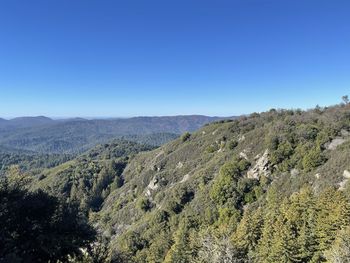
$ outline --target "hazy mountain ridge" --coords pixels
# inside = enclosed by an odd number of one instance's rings
[[[104,143],[114,138],[119,138],[125,136],[137,137],[155,134],[180,134],[186,131],[192,131],[197,129],[207,123],[220,119],[219,117],[211,117],[196,115],[190,115],[188,116],[150,117],[137,117],[125,119],[82,120],[80,119],[54,120],[44,117],[32,117],[18,118],[6,121],[0,125],[0,144],[12,148],[22,149],[45,153],[77,153],[82,152],[90,148],[99,143]],[[156,144],[148,139],[149,144],[157,145]],[[168,136],[170,141],[175,136]],[[168,141],[163,139],[162,143]]]
[[[0,129],[10,129],[27,127],[31,127],[47,125],[53,124],[55,122],[53,119],[43,116],[37,116],[31,117],[28,116],[24,117],[18,117],[7,120],[2,118],[0,120]]]

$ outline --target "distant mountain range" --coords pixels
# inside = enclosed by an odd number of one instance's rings
[[[12,128],[31,127],[37,126],[48,125],[55,123],[55,120],[52,119],[44,116],[38,116],[34,117],[19,117],[8,120],[1,118],[0,119],[0,129],[6,128],[7,129]]]
[[[44,116],[30,117],[21,117],[8,120],[0,118],[0,145],[13,149],[20,149],[44,153],[75,153],[82,152],[90,148],[99,143],[104,143],[116,138],[122,138],[149,144],[154,145],[160,145],[175,138],[179,135],[186,131],[194,131],[208,123],[225,118],[217,117],[211,117],[199,115],[189,115],[187,116],[144,117],[123,118],[115,119],[97,119],[89,120],[80,118],[55,120]]]

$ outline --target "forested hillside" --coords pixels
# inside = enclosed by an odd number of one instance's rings
[[[95,253],[89,253],[83,256],[76,252],[71,252],[74,257],[73,262],[255,262],[346,262],[350,257],[349,248],[350,238],[350,171],[350,103],[305,111],[297,110],[271,110],[260,114],[256,113],[233,120],[224,120],[209,124],[193,133],[184,133],[178,138],[158,148],[122,140],[100,145],[72,160],[30,176],[29,190],[34,193],[43,190],[48,194],[56,197],[68,204],[77,204],[82,214],[86,215],[100,237],[96,245],[107,244],[106,256],[100,261],[93,261]]]
[[[113,139],[122,138],[152,145],[157,146],[161,145],[175,138],[180,134],[186,131],[193,131],[210,122],[220,119],[216,117],[211,117],[196,115],[191,115],[187,116],[153,117],[143,117],[112,119],[106,119],[88,120],[79,118],[73,119],[53,120],[46,117],[26,117],[0,121],[0,145],[11,148],[48,154],[51,153],[60,154],[64,153],[73,154],[81,153],[101,143],[106,143]]]
[[[148,145],[140,144],[123,140],[116,140],[108,144],[99,145],[82,155],[73,160],[62,164],[52,169],[45,170],[34,178],[33,189],[41,189],[53,195],[63,197],[69,202],[78,203],[82,212],[94,211],[98,211],[103,201],[109,194],[113,190],[121,187],[124,183],[123,171],[130,160],[138,153],[142,151],[148,151],[154,148]]]
[[[350,0],[285,0],[145,0],[141,1],[119,0],[0,0],[0,263],[350,263]]]
[[[343,262],[350,257],[347,247],[349,243],[350,215],[348,179],[350,175],[350,104],[326,108],[318,108],[306,112],[298,110],[273,110],[232,121],[224,121],[209,125],[192,134],[186,133],[182,137],[155,150],[139,154],[128,164],[123,173],[124,183],[122,187],[115,189],[105,198],[101,210],[90,214],[90,219],[104,235],[110,239],[111,256],[117,261],[124,262]]]
[[[5,147],[0,145],[0,177],[5,175],[8,170],[11,166],[18,166],[22,172],[31,173],[29,174],[35,175],[39,173],[44,169],[51,168],[75,158],[75,155],[67,154],[51,154],[37,153],[32,151],[24,150],[13,148]]]
[[[88,221],[87,216],[94,211],[98,211],[104,199],[111,191],[122,186],[124,182],[123,171],[129,161],[139,152],[151,150],[152,146],[121,140],[115,140],[107,144],[99,145],[74,159],[69,155],[61,155],[55,154],[47,155],[30,152],[22,152],[8,148],[0,149],[0,158],[2,166],[0,177],[0,225],[2,230],[0,234],[0,262],[106,262],[108,254],[107,246],[103,243],[102,238]]]

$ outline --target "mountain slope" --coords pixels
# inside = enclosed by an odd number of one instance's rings
[[[8,120],[7,120],[0,118],[0,129],[14,129],[18,128],[31,127],[49,125],[54,123],[55,121],[47,117],[43,116],[39,116],[35,117],[19,117]]]
[[[227,120],[209,124],[194,133],[185,133],[179,138],[153,150],[141,152],[125,160],[123,156],[113,154],[113,147],[108,146],[70,162],[46,171],[34,185],[57,195],[62,195],[71,200],[80,200],[82,209],[88,211],[91,222],[109,242],[110,256],[117,262],[295,262],[333,262],[333,257],[346,257],[346,237],[350,231],[350,134],[350,104],[325,108],[318,108],[304,112],[299,110],[275,110],[234,120]]]
[[[137,136],[136,141],[142,141],[139,136],[144,136],[158,134],[163,138],[162,140],[146,138],[147,142],[153,144],[166,142],[174,138],[174,134],[180,134],[186,131],[192,131],[197,129],[203,125],[218,119],[217,117],[210,117],[193,115],[193,116],[155,117],[138,117],[126,119],[92,120],[79,120],[53,121],[46,125],[27,127],[19,126],[16,128],[6,128],[0,129],[0,144],[8,147],[28,150],[46,153],[80,153],[94,146],[99,143],[104,143],[115,138],[120,138],[124,136],[130,136],[130,139]]]
[[[42,189],[57,196],[63,197],[71,202],[78,202],[82,210],[87,211],[91,209],[95,211],[98,210],[103,200],[109,193],[109,191],[122,186],[124,180],[122,173],[126,165],[133,156],[139,152],[149,150],[154,147],[123,140],[115,140],[107,144],[99,145],[85,153],[70,161],[57,166],[51,169],[45,170],[35,178],[33,185],[33,189]]]
[[[8,122],[11,126],[22,127],[29,127],[46,125],[54,123],[54,120],[50,118],[43,116],[38,116],[36,117],[20,117],[14,118],[8,121]]]
[[[236,262],[248,262],[250,255],[260,256],[257,246],[259,239],[258,235],[249,249],[226,238],[240,235],[236,231],[245,227],[251,232],[244,224],[247,211],[258,211],[258,207],[267,212],[268,198],[273,193],[278,196],[277,203],[308,186],[315,195],[322,194],[329,185],[337,189],[346,189],[348,172],[350,168],[350,129],[349,106],[320,109],[306,112],[296,111],[272,111],[258,115],[254,114],[247,118],[208,125],[190,136],[184,136],[153,151],[139,154],[128,164],[123,173],[125,182],[122,187],[111,192],[103,203],[102,210],[92,216],[93,220],[111,240],[111,248],[113,256],[128,262],[205,262],[206,247],[209,241],[211,247],[222,253],[220,246],[231,247],[231,257],[242,260]],[[310,257],[319,256],[320,261],[328,245],[310,252]],[[229,254],[225,253],[212,262],[220,262]],[[311,261],[303,258],[304,262]],[[266,258],[272,257],[269,253]],[[315,238],[315,243],[320,241]]]

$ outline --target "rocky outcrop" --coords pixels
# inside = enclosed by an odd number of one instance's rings
[[[269,154],[268,150],[265,150],[264,154],[261,156],[259,155],[255,157],[256,161],[255,165],[247,171],[247,178],[258,179],[262,176],[268,177],[270,175],[269,162],[268,156]]]
[[[291,175],[291,177],[297,177],[299,174],[299,170],[295,168],[293,168],[290,173]]]
[[[158,183],[158,179],[157,178],[153,178],[148,185],[146,191],[145,195],[147,196],[151,196],[152,191],[156,190],[159,186],[157,183]]]
[[[339,190],[342,190],[340,191],[344,190],[347,183],[350,178],[350,172],[348,170],[344,170],[343,175],[343,179],[344,177],[343,182],[342,180],[339,184]]]
[[[335,150],[339,145],[343,144],[346,140],[343,138],[336,138],[334,139],[330,142],[331,143],[326,144],[326,149],[331,150]]]
[[[245,136],[243,135],[238,138],[238,142],[241,142],[245,140]]]
[[[189,173],[188,175],[187,173],[186,175],[184,175],[183,179],[179,182],[182,183],[183,183],[187,181],[190,177]]]
[[[343,128],[340,132],[340,135],[342,135],[335,138],[331,141],[325,144],[326,149],[330,150],[334,150],[340,145],[347,141],[348,137],[350,136],[350,132],[344,129]]]
[[[350,136],[350,132],[344,129],[341,130],[341,135],[344,137]]]
[[[176,166],[177,169],[181,169],[184,165],[181,161],[179,162],[178,163]]]
[[[239,155],[239,157],[244,159],[248,160],[247,154],[244,152],[240,152]]]

